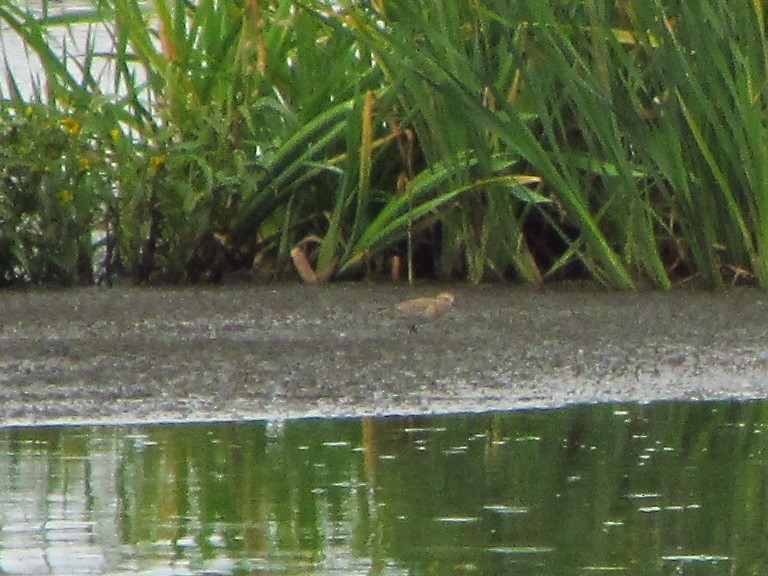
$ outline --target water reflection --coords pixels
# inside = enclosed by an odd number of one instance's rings
[[[6,429],[0,432],[0,574],[36,574],[452,574],[760,574],[767,564],[766,433],[768,402],[745,403],[669,403],[623,407],[604,405],[547,411],[454,416],[125,427]]]

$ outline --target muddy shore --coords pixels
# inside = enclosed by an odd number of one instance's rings
[[[356,284],[320,286],[288,284],[174,289],[105,288],[0,292],[0,425],[268,419],[310,416],[348,416],[541,408],[602,401],[645,402],[666,399],[768,398],[768,293],[744,288],[727,292],[615,293],[563,286],[540,290],[504,286],[450,286],[457,299],[451,312],[414,333],[379,310],[408,297],[434,294],[448,287]]]

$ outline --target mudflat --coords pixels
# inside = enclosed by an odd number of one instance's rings
[[[535,290],[505,285],[470,286],[371,284],[290,284],[148,289],[119,287],[60,290],[0,291],[0,425],[268,419],[320,416],[351,416],[544,408],[576,403],[609,402],[648,402],[666,399],[747,399],[768,397],[768,293],[753,288],[716,293],[684,290],[668,292],[604,292],[577,284]],[[379,312],[405,299],[435,295],[449,289],[456,297],[449,312],[413,332]]]

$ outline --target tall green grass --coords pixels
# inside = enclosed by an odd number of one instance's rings
[[[270,0],[156,0],[146,5],[132,0],[93,0],[92,10],[40,16],[8,4],[0,5],[0,21],[20,36],[43,65],[44,75],[31,95],[6,71],[0,146],[0,281],[83,282],[125,273],[138,282],[219,280],[229,272],[246,269],[271,278],[292,272],[290,250],[300,246],[320,279],[388,275],[394,261],[407,262],[409,276],[481,280],[502,278],[537,283],[556,278],[588,276],[609,287],[669,286],[685,281],[715,288],[738,282],[768,284],[765,90],[768,48],[763,3],[605,2],[597,0],[575,3],[547,0],[447,2],[436,0],[373,3]],[[114,40],[105,54],[86,38],[86,56],[55,48],[51,31],[104,26]]]

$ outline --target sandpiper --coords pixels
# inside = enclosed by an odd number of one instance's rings
[[[455,297],[451,292],[442,292],[433,297],[423,297],[407,300],[397,304],[393,308],[394,315],[407,322],[411,332],[416,332],[417,325],[435,320],[450,310],[453,304]]]

